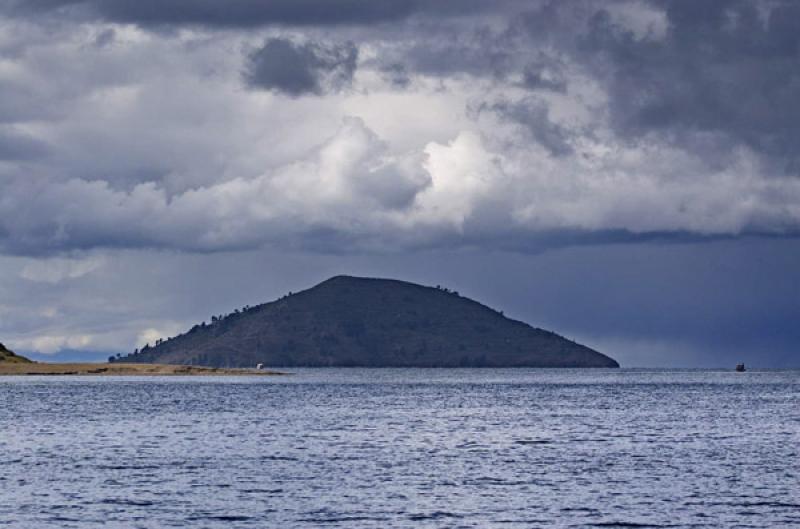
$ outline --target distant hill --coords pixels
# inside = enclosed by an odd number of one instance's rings
[[[16,354],[8,349],[0,342],[0,363],[32,363],[30,360],[22,356]]]
[[[196,326],[183,335],[158,342],[117,361],[197,365],[220,367],[247,367],[260,363],[273,367],[304,366],[443,367],[619,367],[616,361],[589,348],[552,333],[505,317],[499,312],[448,290],[394,280],[336,276],[308,290],[286,296],[276,301],[244,309]]]

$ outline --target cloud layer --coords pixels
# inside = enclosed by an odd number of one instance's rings
[[[435,16],[450,15],[473,11],[490,11],[494,4],[480,0],[444,0],[432,3],[422,0],[338,0],[334,2],[323,0],[274,0],[267,2],[256,0],[230,0],[222,4],[213,0],[140,0],[133,2],[126,0],[3,0],[2,4],[8,13],[23,17],[37,14],[70,15],[80,20],[103,20],[120,23],[131,23],[146,27],[192,25],[228,28],[248,28],[274,24],[307,26],[352,25],[383,23],[401,21],[414,14],[422,14]]]
[[[695,351],[710,345],[702,325],[758,349],[757,339],[736,326],[773,329],[775,349],[787,356],[797,310],[786,284],[796,283],[797,236],[800,232],[800,102],[800,19],[796,2],[617,0],[396,1],[0,0],[0,333],[21,350],[126,350],[148,337],[173,332],[228,303],[232,309],[269,272],[293,278],[295,290],[332,273],[368,273],[437,282],[462,273],[461,291],[484,281],[484,273],[512,277],[499,306],[519,295],[517,285],[529,285],[527,295],[547,303],[519,314],[600,345]],[[675,291],[674,303],[650,308],[632,291],[640,306],[630,310],[609,301],[641,267],[663,278],[663,290]],[[725,259],[695,264],[692,256],[721,251],[728,259],[745,259],[743,249],[766,252],[764,260],[778,260],[773,277],[755,281],[756,265],[725,275]],[[662,314],[682,311],[699,291],[714,301],[670,324]],[[647,263],[661,259],[706,278],[700,282]],[[285,289],[276,280],[249,303],[257,303]],[[236,269],[242,282],[205,281]],[[726,293],[742,283],[747,295],[730,302]],[[572,300],[600,309],[575,314]],[[717,289],[712,270],[732,279]],[[593,298],[570,286],[588,281]],[[569,259],[596,264],[585,271]],[[530,280],[528,267],[546,279]],[[210,290],[196,300],[198,284]]]
[[[751,233],[795,235],[800,225],[800,194],[796,158],[800,113],[793,88],[800,73],[791,2],[764,6],[732,1],[700,6],[679,2],[473,3],[462,8],[413,2],[343,3],[333,16],[330,3],[236,2],[224,11],[214,2],[132,2],[40,1],[0,4],[7,14],[2,37],[0,159],[0,248],[6,253],[35,255],[104,247],[147,247],[209,252],[271,245],[341,251],[463,245],[527,248],[542,241],[601,240],[609,236],[735,236]],[[301,24],[302,30],[281,29],[281,24]],[[59,23],[49,16],[72,14]]]

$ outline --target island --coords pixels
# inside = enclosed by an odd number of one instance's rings
[[[527,367],[617,368],[619,364],[608,356],[551,332],[505,317],[503,313],[441,286],[424,286],[400,280],[337,276],[304,291],[288,294],[273,302],[237,309],[226,315],[213,316],[209,322],[201,322],[179,336],[161,339],[117,360],[126,363],[149,363],[230,368],[254,367],[260,364],[272,367]]]

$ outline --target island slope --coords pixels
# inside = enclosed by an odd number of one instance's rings
[[[308,290],[286,296],[276,301],[244,309],[196,326],[183,335],[161,341],[125,357],[120,361],[230,367],[251,367],[261,363],[270,367],[319,366],[415,367],[619,367],[616,361],[596,351],[550,332],[505,317],[499,312],[448,290],[395,280],[336,276]]]

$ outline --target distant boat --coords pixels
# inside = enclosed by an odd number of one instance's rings
[[[735,371],[738,372],[744,372],[746,371],[744,363],[740,363],[736,365]]]

